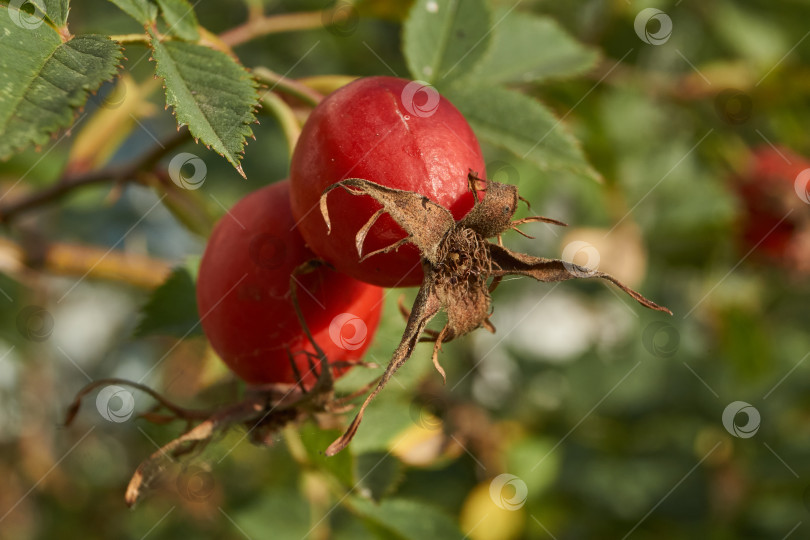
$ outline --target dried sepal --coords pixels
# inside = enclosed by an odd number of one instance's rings
[[[437,358],[442,344],[480,328],[494,332],[495,328],[489,320],[491,309],[490,294],[507,275],[524,275],[546,283],[578,278],[601,278],[613,283],[645,307],[671,314],[669,310],[649,300],[608,274],[556,259],[545,259],[511,251],[501,245],[501,235],[510,229],[526,235],[516,227],[524,223],[541,222],[565,226],[562,222],[537,215],[517,220],[512,219],[519,201],[524,200],[514,186],[479,178],[471,171],[468,177],[469,187],[475,198],[474,206],[466,216],[456,223],[448,211],[418,194],[389,188],[361,179],[344,180],[327,188],[320,200],[321,211],[329,228],[326,198],[331,190],[340,187],[355,195],[369,195],[382,204],[382,208],[373,214],[356,235],[358,254],[362,255],[362,247],[369,230],[383,213],[388,213],[407,233],[406,237],[392,245],[368,254],[363,258],[390,251],[409,241],[421,250],[424,279],[411,311],[400,304],[400,310],[407,319],[406,328],[401,341],[375,389],[369,394],[345,433],[328,447],[326,454],[331,456],[345,448],[356,433],[366,408],[387,383],[395,371],[409,359],[417,342],[434,341],[432,362],[444,379],[446,375]],[[447,313],[447,322],[440,332],[425,329],[428,322],[442,309]],[[497,236],[498,245],[486,240]]]
[[[501,246],[490,244],[489,250],[493,266],[492,276],[501,277],[509,275],[518,275],[527,276],[543,282],[556,282],[579,278],[598,278],[607,280],[614,284],[645,307],[670,314],[672,314],[668,308],[658,305],[627,286],[609,274],[557,259],[542,258],[515,252]]]
[[[437,260],[438,247],[442,240],[455,225],[455,221],[449,211],[424,196],[412,192],[386,187],[367,180],[359,179],[346,179],[330,186],[323,193],[320,200],[320,209],[328,230],[331,231],[331,223],[328,213],[327,196],[333,189],[342,188],[352,195],[368,195],[383,205],[383,209],[404,229],[413,244],[419,248],[422,257],[435,264]],[[378,216],[376,212],[356,236],[358,253],[362,253],[362,244],[370,228]],[[380,251],[394,249],[393,245]]]
[[[472,170],[468,176],[468,184],[475,197],[475,205],[456,226],[463,228],[470,228],[485,238],[498,237],[509,229],[514,230],[527,237],[532,238],[516,228],[520,224],[532,222],[543,222],[563,226],[567,226],[563,222],[553,219],[540,216],[533,216],[514,221],[512,219],[517,209],[519,200],[527,201],[519,196],[517,186],[479,178]],[[486,194],[482,199],[478,194],[481,190]],[[482,183],[485,188],[479,188],[477,183]]]
[[[442,306],[434,287],[429,283],[424,283],[420,289],[414,303],[414,307],[409,316],[403,336],[390,361],[374,390],[367,397],[359,409],[355,417],[343,435],[332,443],[325,452],[328,456],[334,455],[344,449],[352,439],[362,419],[365,410],[369,404],[385,386],[392,376],[410,357],[421,335],[429,321],[438,313]]]

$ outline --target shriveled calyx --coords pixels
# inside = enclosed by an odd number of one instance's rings
[[[555,282],[578,278],[601,278],[613,283],[645,307],[671,314],[669,310],[651,301],[623,284],[611,275],[557,259],[546,259],[512,251],[502,246],[501,235],[510,229],[526,235],[516,227],[523,223],[542,222],[565,226],[563,222],[539,216],[513,220],[520,198],[516,186],[480,179],[471,171],[468,184],[476,197],[475,205],[465,217],[456,222],[449,211],[419,194],[390,188],[362,179],[346,179],[327,188],[320,199],[320,208],[327,226],[331,230],[326,199],[330,191],[339,187],[351,194],[370,196],[383,205],[356,234],[357,255],[363,259],[393,250],[410,241],[419,248],[425,277],[409,314],[404,334],[376,388],[365,400],[346,432],[327,448],[326,455],[334,455],[348,444],[356,431],[367,406],[388,381],[393,374],[410,356],[418,341],[434,341],[433,363],[444,379],[445,374],[438,361],[438,353],[443,343],[464,335],[480,327],[495,331],[489,320],[491,312],[491,292],[505,275],[524,275],[543,282]],[[366,237],[378,218],[386,212],[406,231],[406,236],[390,246],[363,255],[363,247]],[[439,333],[426,329],[427,324],[443,308],[449,320]],[[498,238],[498,244],[490,242],[488,238]],[[482,200],[478,195],[479,191],[486,192]]]

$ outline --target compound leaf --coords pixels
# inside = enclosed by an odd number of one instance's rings
[[[173,106],[178,126],[188,125],[191,135],[224,156],[244,177],[239,161],[246,137],[252,135],[251,125],[255,120],[255,109],[258,102],[256,84],[249,73],[231,57],[224,53],[202,45],[177,41],[161,42],[151,29],[153,57],[157,63],[156,73],[165,80],[166,105]]]
[[[120,46],[103,35],[81,35],[65,41],[57,30],[45,22],[27,27],[18,25],[19,21],[31,21],[30,17],[12,6],[0,7],[0,105],[0,159],[4,159],[31,144],[42,145],[59,129],[72,125],[77,109],[84,105],[90,92],[115,75],[121,56]]]

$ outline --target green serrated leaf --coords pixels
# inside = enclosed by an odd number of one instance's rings
[[[338,430],[324,430],[312,423],[306,423],[299,431],[301,441],[306,449],[307,455],[311,463],[320,469],[329,472],[345,486],[353,487],[355,483],[352,472],[354,459],[350,447],[334,456],[328,457],[324,454],[324,450],[337,438],[343,433]]]
[[[190,41],[195,41],[199,40],[199,24],[192,5],[186,0],[157,0],[158,4],[160,8],[162,17],[168,26],[170,33],[182,39]]]
[[[44,0],[45,13],[49,20],[54,23],[54,25],[61,28],[66,25],[69,9],[69,0]]]
[[[510,151],[519,157],[528,160],[544,171],[555,171],[566,170],[597,180],[601,177],[588,163],[577,141],[564,128],[560,120],[540,102],[514,91],[499,87],[458,85],[444,91],[445,96],[463,113],[478,136],[494,145]]]
[[[386,495],[393,492],[400,483],[404,477],[402,462],[389,452],[372,452],[358,455],[355,464],[356,471],[355,476],[358,480],[357,485],[361,493],[378,502]]]
[[[187,265],[175,268],[163,284],[153,291],[148,301],[141,311],[143,317],[134,333],[134,337],[143,337],[149,335],[169,335],[182,338],[202,334],[202,330],[196,302],[196,291],[195,287],[197,263],[190,261]]]
[[[432,83],[445,82],[460,77],[471,70],[486,52],[490,42],[490,15],[487,2],[483,0],[418,0],[413,6],[405,23],[403,31],[403,50],[410,71],[414,78]]]
[[[81,35],[63,43],[58,31],[48,24],[43,23],[33,28],[24,28],[14,22],[24,15],[13,7],[0,8],[0,124],[0,159],[7,159],[12,153],[32,144],[44,144],[54,132],[72,123],[77,109],[85,104],[89,92],[96,90],[102,83],[115,75],[121,55],[120,46],[106,37],[97,35]]]
[[[388,538],[400,538],[404,540],[422,540],[428,538],[441,538],[442,540],[461,539],[465,538],[452,519],[435,507],[416,501],[392,498],[386,499],[378,504],[366,499],[354,496],[346,500],[347,505],[356,513],[370,522]]]
[[[593,68],[598,58],[597,52],[581,44],[571,36],[552,18],[533,15],[512,10],[501,9],[495,12],[492,43],[487,52],[467,78],[486,83],[530,82],[553,78],[560,78],[573,76]]]
[[[248,72],[232,58],[223,52],[196,44],[175,41],[161,42],[153,32],[151,42],[157,66],[156,71],[165,81],[167,104],[173,107],[178,125],[188,125],[191,135],[222,155],[244,176],[239,160],[245,144],[246,137],[252,135],[251,125],[255,120],[255,108],[258,102],[256,84]]]
[[[144,26],[156,20],[158,10],[156,5],[151,0],[108,0],[111,2]]]

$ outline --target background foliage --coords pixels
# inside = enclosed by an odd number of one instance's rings
[[[131,0],[68,2],[40,1],[45,23],[32,7],[0,6],[0,156],[0,218],[6,223],[0,242],[0,538],[304,538],[779,538],[807,536],[810,506],[808,403],[810,293],[806,277],[760,256],[740,241],[741,205],[734,182],[749,166],[750,148],[778,143],[808,156],[808,5],[798,1],[702,2],[468,2],[372,0],[326,8],[321,2],[198,2],[190,16],[186,0]],[[573,240],[586,240],[596,247],[603,268],[674,311],[672,319],[641,310],[599,283],[547,285],[512,279],[495,291],[495,336],[480,332],[443,348],[449,384],[443,388],[430,365],[428,345],[417,353],[370,409],[349,451],[328,460],[318,453],[338,434],[308,425],[284,431],[270,449],[245,445],[243,432],[234,431],[171,470],[134,512],[123,505],[123,487],[139,461],[184,428],[178,424],[157,426],[135,417],[121,423],[106,421],[89,402],[70,429],[60,426],[68,403],[87,380],[115,376],[141,381],[192,407],[225,403],[242,390],[209,350],[196,325],[192,284],[211,223],[245,193],[287,176],[291,140],[308,108],[307,88],[328,91],[352,76],[393,74],[432,83],[465,113],[482,142],[490,177],[516,183],[537,212],[577,226],[569,232],[530,225],[536,241],[508,235],[506,244],[532,254],[556,256]],[[369,359],[384,365],[403,328],[395,302],[401,291],[392,291]],[[761,416],[758,432],[745,439],[722,423],[723,411],[734,401],[748,402]],[[204,168],[204,185],[176,185],[168,171],[173,155],[191,154],[193,174]],[[643,9],[655,6],[672,21],[672,36],[655,45],[662,26],[633,27]],[[354,389],[376,374],[357,368],[339,384]],[[149,408],[149,396],[135,393],[136,411]],[[272,17],[300,10],[302,17]]]

